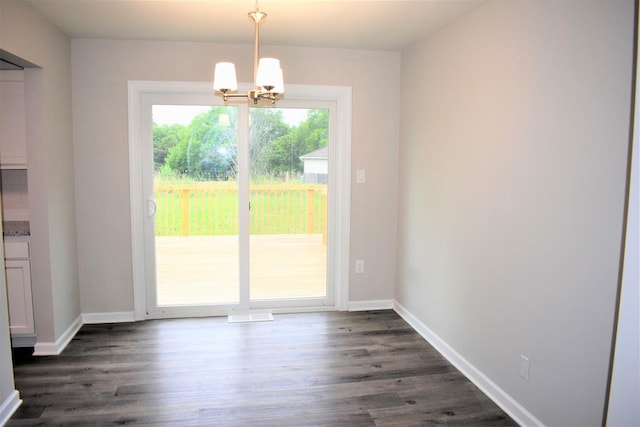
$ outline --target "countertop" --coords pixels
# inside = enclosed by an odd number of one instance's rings
[[[3,229],[3,236],[30,236],[30,226],[29,221],[3,221],[2,225]]]

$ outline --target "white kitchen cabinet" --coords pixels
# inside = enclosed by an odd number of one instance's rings
[[[24,239],[14,240],[5,239],[5,266],[9,314],[10,331],[12,336],[19,335],[31,335],[35,334],[33,311],[31,277],[30,271],[29,248],[29,241]]]
[[[4,70],[0,72],[0,168],[7,169],[22,169],[26,168],[27,161],[26,138],[26,118],[24,76],[24,71],[10,71]]]
[[[28,260],[7,260],[5,264],[5,268],[7,279],[7,288],[9,311],[9,315],[10,331],[12,335],[21,334],[32,334],[35,332],[34,325],[31,288],[30,263]]]

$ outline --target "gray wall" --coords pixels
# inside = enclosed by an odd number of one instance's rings
[[[244,45],[225,45],[206,43],[120,41],[73,39],[72,44],[74,151],[75,156],[77,221],[82,308],[85,313],[127,312],[133,310],[133,299],[128,160],[127,80],[211,81],[214,63],[221,58],[235,61],[240,81],[252,81],[252,47]],[[395,268],[397,162],[400,56],[399,52],[382,52],[262,46],[262,55],[274,55],[281,60],[287,84],[303,84],[352,86],[352,169],[367,169],[367,185],[352,186],[351,258],[364,258],[367,263],[367,274],[351,275],[350,301],[392,299]],[[372,101],[371,92],[381,82],[389,82],[389,93],[384,102]]]
[[[426,40],[402,52],[402,78],[397,281],[396,300],[463,357],[546,425],[593,426],[602,422],[608,372],[622,236],[632,76],[633,2],[488,2]],[[520,353],[530,358],[530,378],[527,383],[518,376]]]
[[[31,266],[36,334],[39,343],[55,343],[80,315],[80,308],[75,223],[74,174],[71,117],[71,54],[69,38],[31,9],[26,3],[3,0],[0,5],[0,48],[40,66],[42,70],[30,70],[25,73],[25,90],[27,114],[27,142],[29,193],[31,228]]]

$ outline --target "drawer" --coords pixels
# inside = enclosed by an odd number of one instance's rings
[[[5,259],[27,259],[30,257],[29,250],[29,241],[9,241],[5,240],[4,244],[5,252]]]

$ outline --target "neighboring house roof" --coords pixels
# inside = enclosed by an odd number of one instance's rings
[[[328,159],[328,147],[323,147],[308,153],[304,154],[298,158],[304,161],[305,160],[317,160]]]

